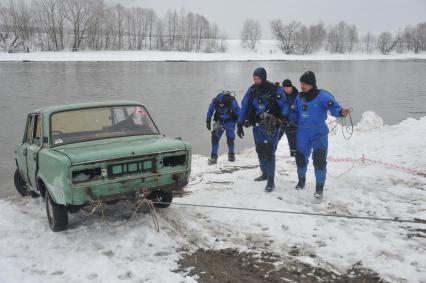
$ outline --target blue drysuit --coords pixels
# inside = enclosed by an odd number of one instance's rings
[[[284,131],[281,132],[280,139],[284,133],[286,134],[291,156],[295,156],[296,151],[297,135],[297,118],[295,114],[291,115],[289,115],[289,122],[284,124]],[[289,94],[285,93],[285,96],[288,103],[290,109],[293,109],[295,104],[296,98],[298,97],[299,93],[297,89],[293,86],[292,88],[292,92]]]
[[[326,178],[326,172],[328,144],[328,136],[329,130],[326,123],[328,112],[335,117],[341,117],[342,107],[336,101],[333,95],[324,90],[313,89],[308,97],[307,93],[302,93],[297,97],[293,111],[292,116],[296,118],[298,123],[297,138],[297,147],[296,156],[297,170],[299,178],[306,176],[308,159],[313,149],[313,162],[316,180],[317,185],[324,185]]]
[[[262,114],[266,112],[272,114],[277,118],[285,117],[288,113],[289,109],[282,87],[275,87],[270,82],[266,81],[263,87],[253,86],[248,89],[242,101],[241,108],[238,119],[238,123],[243,124],[247,119],[252,124],[255,144],[262,174],[269,178],[273,178],[275,173],[275,154],[280,135],[281,129],[280,125],[276,125],[272,132],[267,131],[267,126],[262,120]],[[252,118],[248,117],[249,111]]]
[[[219,147],[219,143],[220,139],[224,132],[226,132],[227,141],[229,153],[235,153],[235,144],[234,146],[236,124],[238,116],[238,113],[240,109],[238,103],[235,98],[230,95],[225,94],[221,93],[217,97],[213,99],[209,106],[207,114],[207,119],[209,122],[212,118],[215,122],[214,128],[211,133],[212,133],[212,148],[211,152],[212,156],[217,156],[218,151]]]

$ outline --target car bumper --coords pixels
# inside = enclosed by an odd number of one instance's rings
[[[129,178],[122,178],[115,180],[107,180],[101,183],[82,185],[77,186],[72,188],[72,201],[68,205],[84,205],[94,201],[100,200],[105,202],[126,199],[134,198],[137,192],[141,192],[145,193],[151,191],[160,189],[163,190],[177,190],[182,188],[187,185],[189,177],[189,171],[175,171],[166,173],[153,175],[145,177]]]

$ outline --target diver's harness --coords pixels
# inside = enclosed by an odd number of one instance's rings
[[[213,120],[214,122],[212,131],[217,133],[220,131],[224,130],[224,123],[231,122],[236,122],[237,118],[238,118],[238,114],[234,112],[232,108],[232,104],[235,99],[234,95],[233,97],[231,91],[224,91],[217,95],[217,97],[213,100],[215,111],[215,112],[213,116]],[[228,114],[223,111],[226,109],[228,109],[230,116],[230,118],[223,120],[219,117],[221,116],[219,115]],[[219,101],[219,95],[223,95],[223,99],[220,103]]]
[[[255,109],[253,105],[253,101],[255,98],[259,99],[259,103],[263,103],[259,97],[258,90],[253,84],[252,89],[251,87],[252,92],[248,102],[249,107],[246,120],[244,123],[244,127],[254,126],[252,127],[261,125],[261,127],[268,135],[272,135],[276,129],[281,123],[280,121],[281,113],[280,109],[278,105],[277,100],[280,96],[277,92],[277,86],[268,82],[269,92],[267,99],[268,103],[268,108],[261,115],[256,115]]]

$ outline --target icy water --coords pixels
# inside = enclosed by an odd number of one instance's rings
[[[247,88],[251,85],[252,73],[256,67],[263,66],[267,69],[269,81],[281,81],[288,77],[295,83],[304,71],[311,70],[316,73],[318,86],[332,92],[340,103],[354,109],[353,116],[355,124],[359,120],[363,112],[369,110],[374,111],[383,118],[386,124],[395,124],[409,117],[417,118],[426,115],[426,60],[407,60],[405,61],[310,61],[250,62],[99,62],[37,63],[0,63],[0,112],[1,117],[0,146],[0,197],[8,195],[12,184],[12,175],[14,168],[14,159],[13,150],[23,134],[25,119],[28,112],[43,106],[67,103],[127,99],[140,101],[147,107],[162,133],[171,136],[180,136],[192,143],[194,152],[209,155],[210,135],[205,126],[205,116],[209,102],[220,90],[229,89],[237,91],[237,98],[240,102]],[[237,139],[237,149],[254,146],[249,129],[244,140]],[[226,145],[222,140],[221,146],[222,152]]]

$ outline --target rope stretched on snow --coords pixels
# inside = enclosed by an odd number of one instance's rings
[[[225,209],[230,210],[251,211],[258,212],[277,213],[284,214],[305,215],[310,216],[331,217],[340,218],[357,219],[373,221],[379,221],[392,222],[405,223],[426,224],[426,220],[415,218],[413,220],[409,219],[402,219],[398,217],[392,218],[369,217],[365,216],[346,215],[340,214],[335,214],[317,213],[309,212],[291,211],[279,210],[261,209],[241,207],[222,206],[212,205],[196,204],[182,203],[178,203],[152,202],[159,204],[168,204],[180,206],[199,207],[204,208]]]

